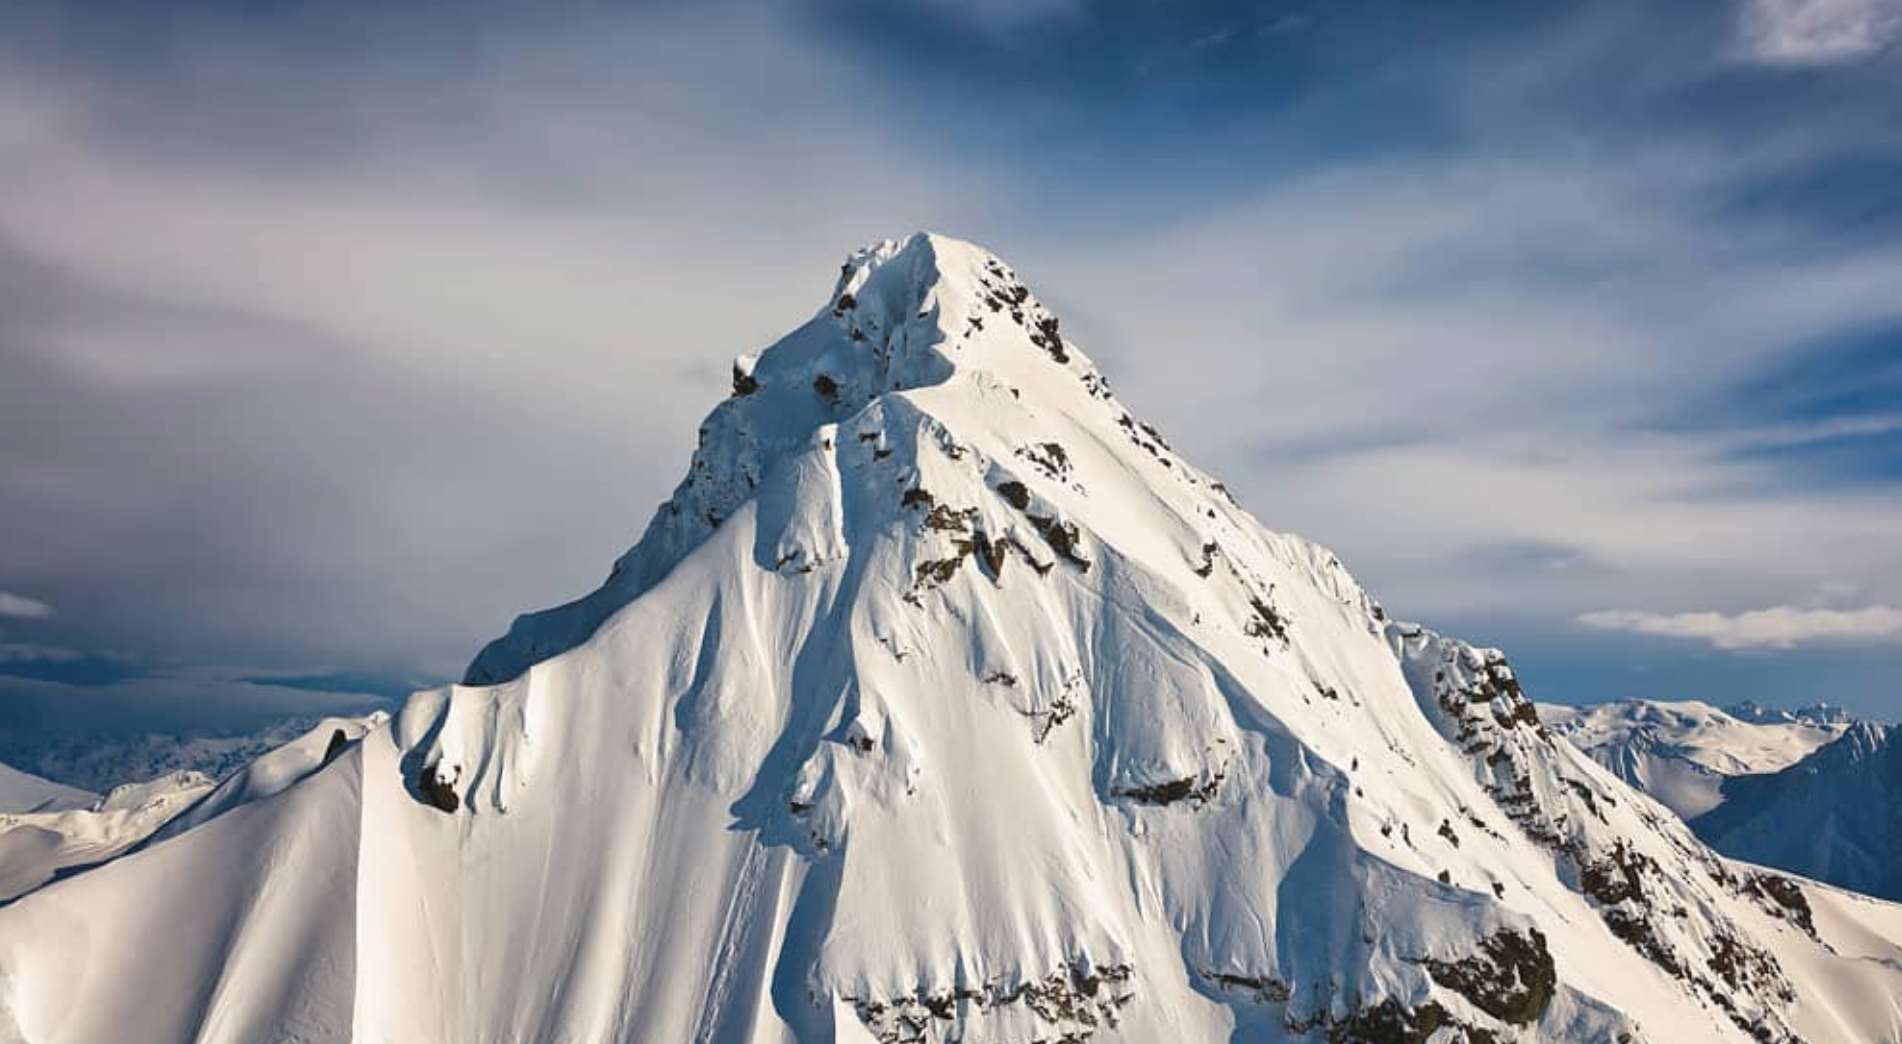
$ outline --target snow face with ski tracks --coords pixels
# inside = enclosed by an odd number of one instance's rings
[[[734,371],[733,395],[709,416],[687,477],[596,593],[520,620],[472,663],[467,684],[416,694],[393,719],[162,842],[0,908],[0,1041],[114,1041],[134,1019],[156,1040],[715,1041],[1882,1041],[1897,1035],[1895,934],[1859,935],[1853,956],[1825,941],[1863,900],[1717,859],[1665,812],[1547,734],[1500,656],[1389,620],[1325,548],[1266,530],[1117,402],[1102,377],[1007,265],[978,247],[923,233],[855,253],[816,317]]]

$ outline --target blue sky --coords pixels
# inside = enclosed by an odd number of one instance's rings
[[[76,720],[215,720],[376,697],[451,676],[515,612],[568,599],[595,585],[684,468],[699,417],[723,394],[728,359],[766,344],[812,312],[851,247],[924,227],[984,242],[1026,275],[1129,401],[1270,524],[1330,543],[1394,613],[1507,648],[1538,698],[1828,699],[1890,719],[1902,710],[1902,212],[1902,4],[1895,0],[1608,0],[1590,4],[1238,3],[957,0],[769,4],[720,1],[688,5],[11,4],[0,10],[0,726]]]

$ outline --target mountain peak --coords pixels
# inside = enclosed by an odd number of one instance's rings
[[[844,264],[830,300],[816,321],[827,321],[854,351],[837,352],[838,344],[824,345],[823,360],[844,373],[829,374],[840,385],[856,377],[858,390],[868,397],[943,383],[959,370],[982,370],[1037,387],[1040,369],[1046,377],[1050,366],[1090,368],[1061,337],[1058,321],[999,256],[974,243],[921,231],[899,240],[883,240],[855,251]],[[780,368],[804,372],[811,364],[810,351],[821,346],[795,340],[796,334],[769,348],[760,361],[781,355]],[[869,365],[871,374],[855,373]]]
[[[0,1037],[94,1044],[138,1024],[152,1039],[207,1039],[209,1024],[254,1039],[471,1040],[645,1040],[820,1044],[1024,1040],[1214,1044],[1233,1040],[1866,1043],[1890,1038],[1886,1007],[1847,1025],[1829,990],[1848,962],[1824,935],[1849,919],[1829,896],[1754,868],[1730,866],[1544,726],[1503,655],[1388,620],[1329,552],[1265,528],[1119,404],[1014,273],[977,248],[925,235],[854,254],[820,312],[736,372],[733,393],[709,414],[687,475],[598,592],[520,622],[471,666],[472,682],[414,694],[391,720],[312,736],[207,801],[176,837],[0,907]],[[1902,960],[1855,959],[1872,997],[1892,994]]]
[[[1110,395],[1107,383],[1086,357],[1062,337],[1059,321],[999,257],[974,243],[921,231],[865,246],[849,255],[825,304],[812,318],[763,351],[734,360],[732,394],[705,419],[688,473],[633,548],[617,562],[602,587],[575,602],[518,618],[507,633],[483,649],[465,674],[469,684],[505,682],[532,664],[584,641],[613,612],[647,590],[755,496],[763,478],[791,457],[830,446],[840,427],[891,396],[931,391],[929,412],[945,413],[951,398],[993,401],[1008,394],[1014,411],[1089,417],[1088,424],[1127,436],[1111,440],[1125,452],[1154,461],[1170,456],[1155,428],[1135,421]],[[952,438],[940,416],[932,422],[939,438]],[[915,400],[895,408],[917,411]]]

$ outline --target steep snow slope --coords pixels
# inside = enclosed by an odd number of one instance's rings
[[[1689,819],[1710,811],[1723,800],[1722,785],[1729,777],[1774,772],[1791,765],[1841,735],[1847,726],[1832,714],[1813,716],[1767,711],[1749,704],[1743,718],[1703,702],[1628,700],[1582,708],[1541,704],[1539,714],[1548,728],[1574,744],[1615,775]]]
[[[89,807],[98,800],[98,795],[76,788],[57,783],[0,763],[0,813],[47,812]]]
[[[1895,727],[1864,722],[1851,725],[1843,736],[1779,773],[1736,777],[1725,782],[1723,805],[1691,822],[1694,829],[1712,845],[1736,857],[1789,869],[1879,897],[1902,899],[1902,749]]]
[[[921,234],[854,254],[820,314],[734,373],[733,396],[709,416],[687,477],[595,595],[521,620],[471,665],[469,683],[417,694],[390,720],[291,765],[220,816],[0,908],[0,1042],[184,1041],[537,1042],[1027,1041],[1714,1042],[1895,1040],[1902,967],[1875,956],[1893,937],[1879,917],[1818,922],[1805,885],[1717,859],[1672,816],[1548,733],[1500,656],[1387,619],[1331,554],[1309,542],[1266,531],[1112,397],[1103,379],[1007,266],[975,246]],[[1852,950],[1828,948],[1841,921],[1856,920]]]

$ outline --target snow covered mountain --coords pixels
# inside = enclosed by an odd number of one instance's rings
[[[1841,737],[1780,772],[1732,778],[1723,784],[1724,800],[1718,808],[1692,821],[1692,828],[1713,846],[1737,858],[1784,868],[1880,897],[1902,900],[1902,747],[1896,727],[1864,722],[1851,725]]]
[[[1887,1042],[1902,1034],[1902,917],[1897,908],[1722,860],[1671,815],[1545,729],[1502,656],[1388,618],[1329,552],[1266,529],[1117,401],[1096,369],[1007,265],[971,244],[922,234],[855,253],[818,315],[734,371],[732,395],[709,415],[686,478],[595,594],[519,621],[472,664],[465,684],[415,694],[394,718],[298,752],[175,832],[0,907],[0,1043],[197,1042],[1126,1042]]]
[[[1773,711],[1749,703],[1725,710],[1702,702],[1629,700],[1586,707],[1540,705],[1539,715],[1548,728],[1574,744],[1619,778],[1645,792],[1688,820],[1715,809],[1724,799],[1723,783],[1731,777],[1780,771],[1841,736],[1848,725],[1837,708],[1820,708],[1814,713]]]

